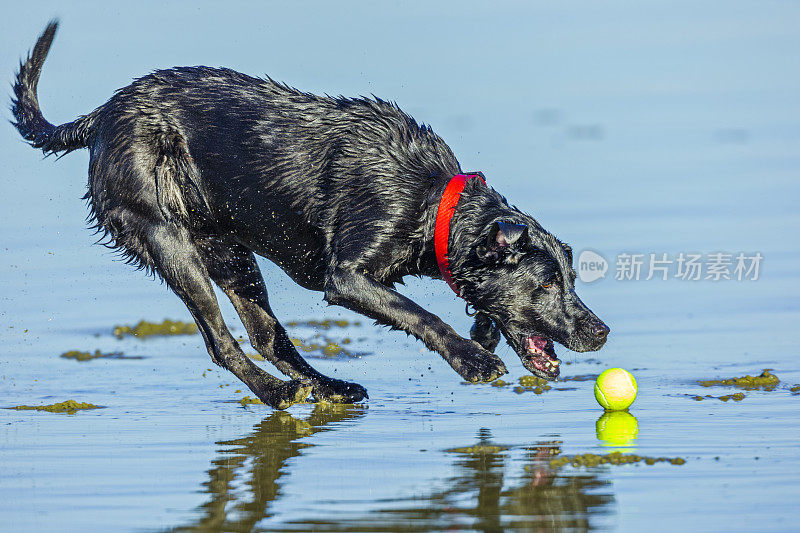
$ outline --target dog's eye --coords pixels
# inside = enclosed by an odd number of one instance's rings
[[[553,286],[554,285],[559,284],[561,281],[559,276],[555,276],[551,278],[546,282],[541,284],[541,288],[547,289]]]

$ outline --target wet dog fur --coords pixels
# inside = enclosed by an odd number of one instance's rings
[[[16,128],[31,145],[51,155],[88,147],[90,157],[87,199],[95,227],[134,265],[158,275],[184,301],[198,325],[213,361],[233,373],[267,404],[280,409],[309,397],[336,402],[359,402],[368,396],[360,385],[326,377],[310,366],[299,354],[270,308],[266,287],[253,254],[271,259],[302,287],[322,292],[327,303],[343,306],[413,336],[438,353],[466,380],[485,383],[507,372],[503,363],[493,352],[502,334],[530,371],[549,380],[559,376],[553,341],[577,351],[598,350],[610,331],[576,296],[571,250],[480,179],[468,180],[450,224],[449,255],[452,275],[466,301],[478,312],[469,340],[462,337],[440,319],[392,289],[407,275],[441,277],[434,253],[433,238],[438,202],[451,177],[463,171],[448,145],[426,125],[418,123],[392,103],[378,99],[316,96],[268,79],[255,78],[227,69],[191,67],[156,71],[117,91],[107,103],[70,123],[54,126],[44,119],[37,98],[38,78],[58,25],[50,23],[18,72],[12,105]],[[229,296],[256,350],[291,379],[285,382],[269,374],[248,359],[224,324],[211,283],[215,283]]]

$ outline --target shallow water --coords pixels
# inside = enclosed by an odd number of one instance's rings
[[[190,317],[180,302],[163,287],[117,261],[83,229],[86,152],[43,161],[7,127],[0,128],[0,406],[49,404],[70,399],[105,406],[73,415],[0,409],[0,515],[8,531],[60,530],[383,531],[573,529],[789,530],[796,527],[800,497],[800,397],[788,389],[800,381],[798,350],[800,139],[800,70],[797,66],[799,7],[791,3],[653,4],[645,8],[613,2],[556,7],[546,4],[441,5],[356,3],[344,10],[329,4],[276,8],[237,7],[221,12],[210,5],[130,6],[37,4],[38,11],[9,6],[0,33],[0,71],[10,73],[50,16],[60,14],[63,24],[39,85],[44,115],[57,123],[87,112],[136,75],[174,64],[226,65],[252,74],[267,73],[309,91],[388,96],[446,138],[466,169],[483,169],[490,183],[579,251],[596,250],[611,263],[606,278],[577,288],[582,297],[613,329],[608,344],[598,354],[574,354],[560,347],[564,380],[540,395],[507,387],[464,384],[441,359],[401,333],[389,332],[352,313],[324,306],[320,296],[300,289],[274,267],[262,261],[275,311],[287,321],[330,317],[361,321],[361,325],[320,332],[362,357],[313,358],[319,370],[364,384],[371,397],[363,406],[296,406],[283,413],[236,402],[247,393],[230,375],[212,366],[199,336],[116,339],[114,325]],[[758,281],[614,280],[616,256],[621,253],[761,253],[764,257]],[[592,376],[613,365],[632,370],[640,388],[633,408],[637,437],[626,443],[598,430],[603,413],[592,398]],[[462,305],[442,282],[411,280],[403,291],[466,334],[470,324]],[[745,391],[744,401],[693,400],[694,395],[729,395],[730,387],[702,388],[696,381],[760,373],[766,367],[782,379],[775,391]],[[615,452],[684,459],[684,463],[552,467],[553,457]],[[68,350],[96,351],[126,356],[79,361],[59,357]],[[515,354],[501,345],[512,383],[525,373]],[[245,334],[229,304],[223,310],[236,336]],[[291,333],[310,340],[315,329],[297,325]],[[629,418],[622,430],[634,434]]]

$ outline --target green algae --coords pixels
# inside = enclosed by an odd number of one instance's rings
[[[535,394],[540,394],[553,389],[548,380],[531,375],[525,375],[517,379],[520,385],[514,387],[514,391],[519,394],[526,392],[532,392]],[[580,375],[564,378],[559,381],[588,381],[596,379],[597,373],[590,375]],[[501,379],[497,379],[490,384],[494,387],[505,387],[513,385]],[[554,390],[575,390],[570,388],[560,388]]]
[[[132,336],[142,338],[153,336],[180,335],[192,335],[198,332],[197,324],[190,322],[174,321],[166,318],[163,322],[159,323],[150,322],[142,320],[134,326],[115,326],[113,330],[113,335],[120,339],[126,336]]]
[[[346,348],[353,344],[353,339],[347,335],[341,338],[332,338],[318,331],[310,336],[291,336],[290,340],[297,350],[306,354],[310,357],[326,358],[330,359],[337,358],[358,358],[367,354]],[[342,329],[360,326],[362,322],[327,318],[326,319],[296,320],[290,321],[285,324],[287,328],[293,328],[302,327],[325,331],[325,332],[337,328]],[[246,354],[252,359],[262,361],[263,357],[256,354]],[[367,340],[363,338],[359,341]]]
[[[108,357],[112,357],[116,355],[121,355],[121,352],[116,352],[105,354],[99,350],[95,350],[93,354],[89,352],[84,352],[77,350],[73,350],[62,353],[60,357],[70,359],[74,359],[78,361],[85,361],[93,359]]]
[[[307,327],[328,330],[335,327],[340,328],[347,328],[353,326],[359,326],[362,324],[357,321],[352,322],[347,320],[339,319],[325,319],[321,320],[308,320],[302,321],[296,320],[286,323],[286,327]]]
[[[518,380],[521,386],[530,387],[548,385],[548,380],[541,378],[531,375],[523,375]]]
[[[753,376],[747,375],[742,377],[738,377],[716,380],[702,380],[697,382],[703,387],[722,386],[733,386],[747,390],[759,390],[770,391],[774,390],[780,380],[777,376],[771,373],[769,369],[764,369],[760,376]]]
[[[743,393],[739,392],[730,395],[718,396],[707,395],[703,396],[698,395],[691,398],[697,401],[701,401],[707,399],[716,399],[720,400],[724,402],[732,401],[737,402],[741,401],[747,396]]]
[[[314,341],[295,338],[290,338],[293,345],[300,351],[311,354],[316,354],[322,357],[327,358],[343,357],[358,358],[361,354],[353,352],[341,346],[341,344],[331,339],[325,338],[319,343]],[[348,342],[341,341],[342,344],[349,344],[349,339],[347,339]]]
[[[532,392],[535,394],[543,394],[544,392],[552,389],[547,380],[531,375],[524,375],[518,379],[519,385],[514,387],[513,391],[519,394],[526,392]],[[491,382],[491,386],[500,388],[510,386],[513,384],[500,379]]]
[[[745,397],[744,393],[738,392],[740,393],[735,393],[731,395],[727,395],[721,396],[718,399],[724,402],[726,402],[730,400],[737,401],[742,401]]]
[[[253,398],[249,396],[246,396],[237,401],[243,406],[249,405],[251,404],[264,405],[262,401],[261,400],[257,398]]]
[[[114,352],[104,353],[96,349],[94,353],[77,350],[71,350],[61,354],[60,358],[71,359],[81,362],[102,358],[109,359],[141,359],[141,357],[127,357],[123,355],[123,352]]]
[[[545,387],[524,387],[518,386],[514,388],[514,392],[521,394],[527,392],[532,392],[535,394],[543,394],[547,390],[552,389],[549,386]]]
[[[305,339],[294,337],[290,340],[298,350],[314,356],[325,358],[335,358],[340,357],[357,358],[364,354],[349,350],[342,345],[350,345],[353,340],[349,337],[338,339],[329,338],[320,333]],[[323,319],[319,320],[291,321],[286,324],[288,328],[304,327],[327,331],[336,328],[346,328],[360,326],[362,322],[339,319]]]
[[[320,409],[326,409],[332,412],[337,412],[338,410],[353,406],[362,407],[362,406],[355,404],[342,404],[334,403],[323,400],[318,402],[305,401],[309,393],[307,386],[298,390],[292,402],[285,402],[278,407],[281,409],[299,403],[316,405],[320,407]],[[239,403],[243,406],[252,405],[265,405],[260,399],[246,396],[237,401]],[[242,391],[237,389],[236,393],[240,393]]]
[[[496,454],[506,450],[507,447],[495,445],[482,444],[466,447],[460,447],[444,450],[448,453],[454,453],[476,455],[483,455]]]
[[[295,338],[290,338],[291,342],[298,350],[313,356],[328,358],[344,357],[355,358],[361,357],[363,353],[354,352],[343,347],[342,344],[350,344],[352,340],[347,338],[337,341],[325,338],[322,342],[317,342]],[[264,357],[260,354],[256,353],[246,353],[245,355],[250,358],[257,361],[265,361]]]
[[[310,400],[301,402],[308,405],[314,405],[314,412],[330,414],[346,414],[356,409],[363,411],[369,408],[368,404],[354,403],[336,403],[324,399],[315,402]]]
[[[74,400],[68,400],[63,402],[47,405],[34,406],[26,405],[21,405],[8,408],[15,410],[33,410],[50,412],[55,413],[60,413],[73,414],[79,410],[99,409],[103,407],[92,404],[83,402],[77,402]]]
[[[294,404],[303,403],[309,396],[312,390],[312,386],[310,384],[308,385],[299,387],[296,391],[293,398],[290,400],[283,399],[277,407],[277,408],[282,410],[287,408]]]
[[[338,344],[333,342],[328,342],[322,349],[322,353],[327,357],[333,357],[341,353],[347,352]]]
[[[794,394],[800,394],[800,384],[796,384],[790,388],[790,392]]]
[[[352,340],[348,338],[342,339],[338,341],[326,338],[322,338],[321,342],[317,342],[313,340],[305,340],[298,338],[290,338],[291,342],[298,350],[307,354],[311,357],[330,358],[360,358],[365,352],[357,352],[349,350],[341,345],[351,344]],[[265,359],[260,353],[245,353],[246,356],[255,361],[265,361]]]
[[[542,394],[546,391],[548,391],[552,388],[547,380],[531,375],[524,375],[518,379],[519,386],[514,387],[514,392],[521,394],[525,392],[532,392],[535,394]]]
[[[652,465],[663,462],[675,465],[683,465],[687,461],[680,457],[671,458],[665,457],[653,457],[641,456],[634,454],[626,454],[618,451],[603,455],[589,453],[567,456],[561,456],[550,461],[550,468],[557,469],[569,465],[576,468],[583,467],[595,467],[601,465],[617,465],[633,464],[642,462],[648,465]]]

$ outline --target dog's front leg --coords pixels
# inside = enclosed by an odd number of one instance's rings
[[[501,334],[499,329],[494,323],[491,318],[482,312],[478,312],[475,317],[475,321],[470,331],[470,338],[479,344],[487,350],[493,352],[501,340]]]
[[[472,382],[489,382],[508,372],[505,366],[499,358],[476,343],[460,336],[437,316],[425,310],[409,299],[380,283],[367,274],[348,270],[336,270],[328,275],[325,285],[325,300],[329,303],[342,306],[370,317],[381,323],[406,332],[421,340],[428,348],[439,353],[465,380]]]

